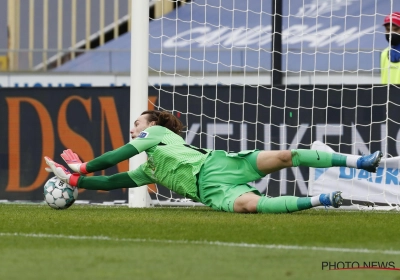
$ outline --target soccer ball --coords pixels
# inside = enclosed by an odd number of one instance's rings
[[[70,186],[62,181],[57,177],[53,177],[46,182],[44,186],[44,199],[49,206],[55,209],[66,209],[70,207],[74,203],[78,196],[78,188]]]

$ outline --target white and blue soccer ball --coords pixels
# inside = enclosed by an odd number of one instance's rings
[[[70,207],[74,203],[78,196],[78,188],[73,187],[62,181],[58,177],[53,177],[47,181],[44,186],[44,199],[49,206],[55,209],[66,209]]]

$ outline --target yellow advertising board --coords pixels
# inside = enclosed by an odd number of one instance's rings
[[[8,60],[7,56],[0,56],[0,71],[7,71],[8,69]]]

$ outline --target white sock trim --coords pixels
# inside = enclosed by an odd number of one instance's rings
[[[322,205],[319,199],[320,196],[318,195],[319,196],[315,196],[311,197],[311,203],[313,207]]]
[[[346,166],[348,167],[357,168],[357,162],[360,157],[359,155],[348,155],[346,159]]]

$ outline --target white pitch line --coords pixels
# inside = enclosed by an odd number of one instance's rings
[[[117,238],[105,236],[86,236],[68,235],[38,234],[16,233],[10,233],[0,232],[0,237],[9,237],[13,236],[16,237],[39,238],[58,238],[63,239],[86,240],[100,240],[104,241],[127,242],[146,243],[146,242],[170,244],[176,244],[209,245],[230,247],[253,248],[266,249],[289,250],[323,251],[334,252],[344,252],[353,253],[372,254],[400,255],[400,251],[390,250],[381,250],[349,248],[331,247],[302,246],[292,245],[266,244],[236,243],[213,241],[201,241],[179,240],[144,239],[136,238],[138,239],[130,238]]]

